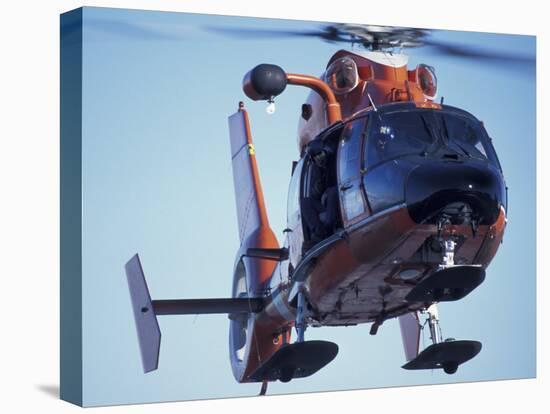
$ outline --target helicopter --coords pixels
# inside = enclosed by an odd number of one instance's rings
[[[225,314],[229,316],[229,355],[234,378],[239,382],[261,382],[263,395],[270,381],[286,382],[315,374],[338,355],[337,343],[305,339],[307,328],[369,324],[372,336],[387,319],[399,318],[407,370],[441,369],[450,375],[482,350],[480,341],[442,338],[437,303],[461,300],[484,282],[485,270],[497,253],[507,222],[507,189],[498,157],[483,123],[467,111],[436,101],[438,89],[435,68],[424,63],[409,69],[407,56],[395,50],[428,45],[448,54],[480,58],[481,52],[431,41],[428,30],[360,25],[333,24],[316,31],[286,32],[261,31],[264,35],[310,36],[334,43],[347,42],[363,46],[363,50],[338,50],[329,60],[322,76],[289,73],[274,64],[260,64],[248,72],[243,79],[243,93],[253,101],[266,101],[268,113],[274,110],[275,100],[289,85],[309,88],[311,92],[300,110],[297,142],[299,159],[293,162],[288,194],[287,225],[281,246],[269,224],[248,114],[242,102],[228,120],[240,246],[235,257],[231,298],[151,300],[138,253],[125,266],[144,369],[146,373],[158,368],[161,335],[157,315]],[[423,317],[429,327],[431,344],[423,350],[419,348]],[[291,342],[291,331],[296,330],[296,340]],[[488,59],[503,58],[496,55],[483,55]]]

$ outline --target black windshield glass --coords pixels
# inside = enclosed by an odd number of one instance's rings
[[[467,117],[441,111],[427,110],[395,112],[372,117],[372,122],[369,131],[367,150],[367,165],[372,166],[383,161],[409,155],[417,155],[435,157],[461,157],[487,159],[487,153],[488,139],[479,121],[474,118]]]

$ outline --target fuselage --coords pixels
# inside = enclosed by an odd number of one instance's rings
[[[266,269],[258,279],[259,294],[263,295],[265,308],[248,322],[261,344],[247,340],[246,371],[235,377],[243,381],[260,365],[256,350],[262,350],[264,359],[286,342],[297,317],[297,297],[307,298],[307,325],[332,326],[374,323],[378,326],[385,320],[426,308],[436,300],[421,303],[405,299],[415,287],[430,278],[445,263],[444,240],[454,242],[454,263],[486,268],[493,258],[502,240],[506,222],[507,196],[503,174],[490,139],[482,123],[466,111],[436,102],[437,82],[434,69],[426,64],[408,70],[406,56],[380,52],[358,52],[341,50],[332,57],[320,79],[306,75],[287,74],[275,65],[260,65],[247,74],[243,82],[244,92],[253,100],[271,100],[291,84],[309,87],[312,91],[302,109],[298,133],[299,160],[294,163],[288,194],[286,238],[282,249],[288,252],[288,258],[277,262],[261,260]],[[279,247],[276,242],[256,245],[265,248]],[[243,244],[238,254],[240,259],[249,245]],[[273,233],[267,226],[263,233]]]
[[[502,173],[494,148],[481,122],[467,112],[446,105],[429,108],[413,103],[390,103],[365,111],[323,132],[315,138],[335,148],[327,173],[335,175],[338,189],[338,222],[334,231],[316,245],[303,249],[310,235],[303,219],[303,201],[312,183],[308,182],[312,161],[306,150],[294,169],[289,189],[286,245],[289,250],[289,260],[279,263],[270,282],[272,292],[277,292],[277,304],[265,310],[273,317],[278,312],[292,322],[294,309],[287,301],[294,285],[301,282],[305,288],[312,311],[311,323],[319,325],[345,325],[381,321],[424,307],[423,303],[409,304],[404,298],[417,283],[432,274],[442,262],[443,253],[437,239],[443,237],[452,237],[457,240],[456,263],[487,266],[494,256],[502,239],[506,220],[506,190]]]

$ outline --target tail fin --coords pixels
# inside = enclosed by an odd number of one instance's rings
[[[421,326],[419,322],[419,318],[417,312],[411,312],[406,314],[399,316],[399,320],[402,338],[403,345],[405,353],[406,361],[414,360],[419,353]]]
[[[251,135],[250,127],[247,113],[242,104],[240,102],[238,112],[229,117],[229,124],[232,162],[234,183],[240,240],[242,244],[250,234],[260,227],[269,227],[266,209],[255,155],[255,151]]]

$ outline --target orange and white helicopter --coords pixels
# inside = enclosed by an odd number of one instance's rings
[[[312,89],[301,109],[298,137],[299,160],[294,162],[288,197],[287,229],[281,246],[269,224],[248,116],[241,101],[237,112],[229,117],[230,142],[240,243],[233,271],[231,298],[190,300],[151,300],[138,254],[125,265],[145,373],[157,369],[161,337],[157,315],[222,313],[230,315],[229,352],[234,378],[239,382],[261,382],[263,395],[269,381],[286,381],[311,375],[336,358],[339,346],[329,341],[305,341],[307,326],[344,326],[369,323],[372,336],[387,319],[399,318],[406,360],[403,369],[441,369],[450,374],[481,351],[480,341],[442,339],[437,311],[437,302],[461,300],[484,281],[485,271],[498,250],[506,226],[507,190],[498,158],[482,122],[463,110],[435,101],[438,87],[434,67],[422,64],[410,69],[407,56],[394,51],[399,48],[427,45],[458,56],[495,59],[500,57],[429,41],[427,30],[338,24],[307,32],[262,32],[267,35],[316,36],[331,42],[350,42],[365,45],[365,50],[340,50],[331,57],[321,77],[286,72],[272,64],[260,64],[244,76],[243,90],[252,101],[266,100],[271,110],[275,98],[291,84]],[[421,319],[426,317],[432,344],[420,350]],[[291,330],[296,329],[296,341],[291,340]]]

